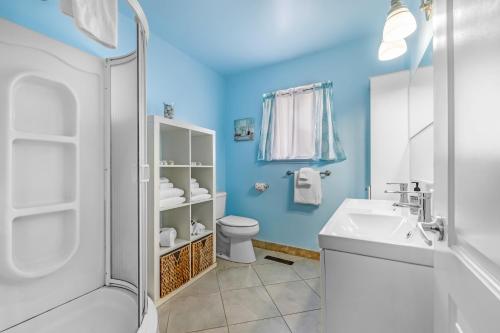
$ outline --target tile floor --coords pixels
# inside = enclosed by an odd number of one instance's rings
[[[218,259],[217,269],[209,273],[168,302],[159,307],[160,333],[183,333],[187,332],[212,333],[320,333],[319,262],[312,260],[255,248],[257,260],[254,264],[240,264]],[[267,254],[294,261],[292,267],[264,259]]]

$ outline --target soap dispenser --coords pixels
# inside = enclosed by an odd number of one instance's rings
[[[419,204],[419,200],[418,195],[417,193],[412,193],[414,194],[410,194],[409,198],[410,204],[418,205]],[[414,192],[420,192],[421,190],[419,186],[420,181],[412,181],[411,184],[415,184],[415,186],[413,190]],[[410,209],[410,213],[413,215],[418,215],[418,208],[414,207],[411,207]]]

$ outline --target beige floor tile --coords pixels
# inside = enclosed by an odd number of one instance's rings
[[[240,267],[247,267],[251,265],[249,264],[238,263],[222,259],[218,258],[217,259],[217,271],[219,271],[231,268]]]
[[[289,327],[293,333],[321,333],[321,315],[319,310],[315,310],[317,311],[312,311],[294,314],[286,316],[284,318]]]
[[[196,331],[196,333],[228,333],[228,327],[219,327],[221,328],[217,328],[206,330],[200,331]]]
[[[239,289],[258,286],[262,285],[261,281],[254,270],[250,265],[246,267],[235,267],[223,270],[218,272],[217,275],[219,283],[220,288],[222,291],[226,290]]]
[[[182,297],[190,296],[207,294],[211,294],[219,292],[219,286],[217,278],[217,274],[215,270],[211,270],[213,271],[207,273],[201,278],[178,294],[175,298]]]
[[[158,321],[159,333],[167,333],[167,328],[170,311],[170,309],[167,304],[163,304],[163,305],[157,308],[158,314]]]
[[[226,291],[221,292],[228,324],[233,324],[280,316],[280,313],[263,287],[255,287],[250,288]]]
[[[318,309],[320,308],[320,297],[303,281],[297,281],[291,282],[265,286],[271,296],[272,299],[278,308],[280,312],[284,315],[301,312]]]
[[[316,278],[312,279],[304,280],[319,296],[320,294],[320,278]]]
[[[277,317],[273,318],[256,321],[233,325],[229,327],[229,333],[291,333],[282,317]]]
[[[220,293],[191,296],[175,298],[166,305],[170,311],[168,323],[168,333],[181,333],[227,326],[225,318],[223,306]]]
[[[296,262],[291,266],[302,279],[310,279],[315,278],[320,276],[320,262],[315,260],[305,259],[303,259]]]
[[[276,263],[276,264],[257,265],[253,266],[259,277],[264,285],[280,283],[285,282],[296,281],[301,279],[293,269],[288,265]]]

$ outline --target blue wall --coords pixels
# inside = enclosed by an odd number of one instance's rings
[[[161,114],[163,101],[175,103],[176,118],[185,121],[217,130],[217,184],[219,190],[228,189],[228,213],[252,217],[259,219],[261,227],[260,239],[317,250],[317,234],[329,217],[346,197],[366,197],[365,188],[369,182],[369,77],[408,68],[410,63],[409,57],[384,63],[377,61],[379,36],[350,42],[332,49],[275,65],[224,77],[180,51],[156,35],[152,26],[153,32],[148,50],[148,112]],[[284,175],[287,170],[295,170],[309,163],[262,163],[256,161],[258,139],[252,142],[234,142],[232,136],[234,119],[245,117],[256,117],[257,134],[260,130],[262,93],[309,83],[328,80],[334,81],[335,97],[334,104],[338,127],[348,161],[333,165],[323,164],[313,166],[331,170],[333,175],[323,180],[323,204],[317,208],[293,204],[291,178]],[[107,49],[86,37],[76,29],[71,19],[60,13],[58,6],[59,0],[30,0],[14,1],[0,1],[0,16],[98,56],[105,57],[124,54],[135,49],[135,24],[128,16],[120,15],[120,38],[118,51]],[[270,190],[258,195],[252,188],[256,181],[264,181],[270,184]],[[419,55],[419,50],[411,56]]]
[[[225,189],[225,160],[223,116],[224,108],[224,78],[216,72],[183,53],[153,33],[148,48],[147,96],[148,102],[148,114],[163,114],[163,102],[175,103],[176,119],[217,130],[217,185],[219,189]],[[119,21],[119,47],[115,50],[106,48],[87,37],[77,29],[71,19],[59,11],[59,0],[42,1],[38,0],[6,0],[0,2],[0,16],[6,19],[100,57],[123,55],[135,50],[136,37],[135,22],[127,16],[120,14]],[[150,27],[153,32],[156,27]]]
[[[368,38],[361,40],[356,40],[330,50],[271,66],[230,76],[227,80],[226,133],[233,133],[233,119],[248,117],[256,117],[256,132],[260,133],[261,113],[261,95],[267,92],[315,82],[331,80],[334,85],[334,111],[340,135],[347,157],[346,161],[336,164],[285,163],[279,162],[258,162],[256,159],[258,140],[246,142],[234,142],[230,135],[226,135],[228,210],[230,214],[249,216],[259,220],[261,229],[259,239],[311,249],[317,249],[317,234],[345,198],[365,198],[370,176],[369,171],[369,77],[409,68],[406,58],[384,63],[377,60],[378,38]],[[323,180],[323,204],[318,207],[293,204],[292,177],[285,176],[286,170],[294,170],[307,165],[331,170],[333,174]],[[254,182],[268,182],[271,188],[259,195],[252,189]]]

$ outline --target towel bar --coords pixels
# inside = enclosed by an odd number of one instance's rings
[[[327,170],[320,172],[320,175],[329,176],[332,174],[330,170]],[[289,170],[286,173],[287,176],[294,175],[294,172]]]

